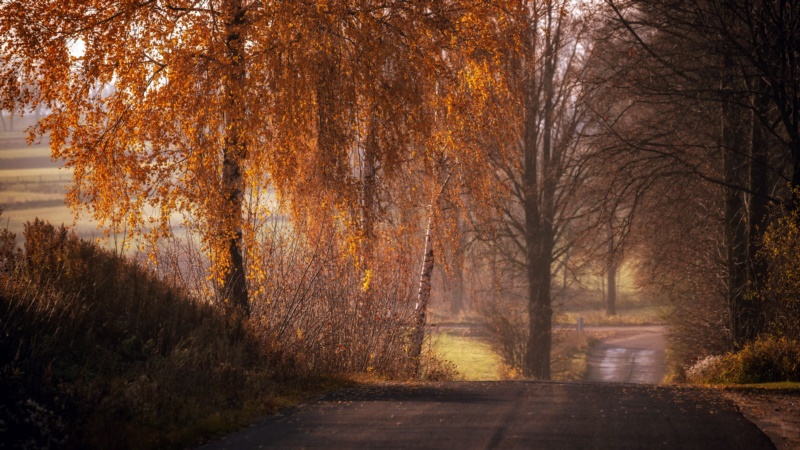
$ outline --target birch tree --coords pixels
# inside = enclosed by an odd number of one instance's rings
[[[75,173],[67,201],[77,211],[86,211],[111,232],[132,230],[154,240],[171,232],[171,216],[183,213],[190,230],[200,233],[225,303],[246,316],[249,310],[246,257],[252,229],[246,214],[265,214],[250,192],[275,192],[298,212],[315,201],[343,210],[357,202],[349,159],[366,136],[363,211],[371,211],[376,167],[388,174],[399,166],[404,154],[416,148],[413,137],[425,132],[426,119],[418,114],[413,101],[436,59],[429,52],[442,24],[435,8],[420,2],[267,2],[248,0],[152,0],[138,1],[10,0],[0,6],[0,60],[3,106],[22,97],[28,105],[43,105],[52,111],[32,132],[33,139],[49,132],[54,158],[61,158]],[[369,230],[369,219],[365,213],[363,228]],[[412,77],[419,76],[422,82],[415,86]]]

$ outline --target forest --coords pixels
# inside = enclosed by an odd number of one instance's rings
[[[675,382],[722,383],[800,380],[800,4],[792,0],[158,0],[0,0],[0,106],[3,132],[28,119],[27,144],[48,144],[52,158],[72,173],[65,200],[76,218],[91,218],[118,249],[87,241],[65,226],[31,218],[21,234],[0,230],[0,429],[18,428],[20,445],[114,448],[97,430],[120,423],[131,447],[187,447],[235,428],[252,417],[355,380],[445,380],[458,374],[430,345],[431,304],[449,318],[477,317],[492,332],[491,342],[508,373],[525,379],[551,380],[556,317],[601,283],[604,315],[618,315],[622,273],[630,295],[659,307],[668,326],[670,378]]]

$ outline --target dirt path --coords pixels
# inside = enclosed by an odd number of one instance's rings
[[[665,354],[666,344],[664,327],[638,327],[636,328],[618,328],[620,334],[613,338],[606,339],[591,348],[588,358],[588,368],[585,381],[658,384],[663,380],[666,370]]]

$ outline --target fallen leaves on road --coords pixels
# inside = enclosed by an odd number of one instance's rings
[[[800,391],[779,391],[765,390],[761,391],[749,389],[747,390],[724,390],[724,395],[735,402],[744,416],[768,435],[778,449],[800,449]]]

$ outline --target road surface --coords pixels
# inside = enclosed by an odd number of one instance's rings
[[[767,449],[774,448],[766,436],[738,413],[732,403],[709,391],[653,385],[509,381],[505,382],[460,382],[408,385],[381,385],[341,391],[313,404],[303,406],[204,447],[205,450],[270,448],[295,449],[466,449],[602,448],[625,449],[645,448],[694,449]]]
[[[594,346],[588,356],[587,381],[643,383],[658,384],[663,380],[666,371],[665,352],[666,345],[663,327],[649,327],[638,330],[636,335],[604,341]]]

